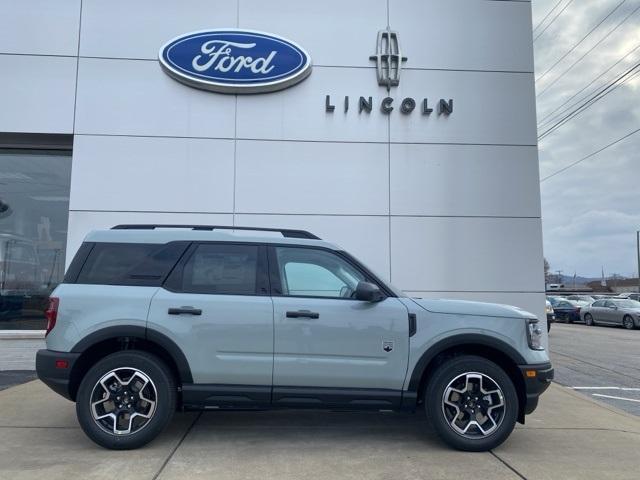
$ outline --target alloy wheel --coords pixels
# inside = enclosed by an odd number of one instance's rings
[[[158,394],[153,382],[145,373],[135,368],[123,367],[112,370],[101,377],[93,388],[90,399],[90,409],[94,422],[104,431],[113,435],[128,435],[138,432],[147,425],[155,413]]]
[[[633,329],[634,327],[634,323],[633,319],[629,316],[625,316],[623,319],[623,326],[627,329]]]
[[[504,394],[497,382],[487,375],[476,372],[468,372],[460,375],[451,381],[445,389],[442,400],[442,409],[446,420],[451,428],[458,434],[466,438],[474,439],[487,437],[496,431],[503,421],[506,407]]]

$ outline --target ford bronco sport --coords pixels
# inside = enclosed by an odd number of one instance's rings
[[[553,370],[542,344],[543,330],[533,315],[515,307],[477,302],[411,299],[375,275],[351,255],[305,231],[206,226],[154,225],[119,225],[110,230],[90,232],[76,254],[63,281],[52,294],[47,312],[46,349],[37,352],[37,376],[56,392],[75,402],[78,420],[85,433],[96,443],[110,449],[132,449],[148,443],[164,429],[177,409],[240,408],[310,408],[399,410],[414,411],[423,407],[440,437],[454,448],[473,451],[489,450],[504,442],[515,426],[537,407],[538,398],[553,378]]]

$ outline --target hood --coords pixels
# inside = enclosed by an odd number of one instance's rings
[[[426,299],[412,298],[412,300],[421,307],[428,311],[436,313],[467,315],[494,317],[517,318],[527,319],[528,318],[536,318],[536,316],[526,311],[514,306],[499,304],[459,300],[433,299]]]

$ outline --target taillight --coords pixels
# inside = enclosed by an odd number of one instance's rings
[[[59,303],[59,298],[55,297],[50,297],[47,309],[45,311],[45,316],[47,320],[47,323],[45,336],[47,336],[56,325]]]

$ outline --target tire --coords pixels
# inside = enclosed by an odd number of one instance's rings
[[[549,334],[551,327],[551,321],[547,319],[547,331]]]
[[[427,415],[439,436],[445,443],[456,449],[466,451],[485,451],[495,448],[504,442],[514,429],[518,413],[519,403],[515,386],[507,374],[496,364],[482,357],[467,355],[447,360],[434,371],[425,391],[424,403]],[[477,397],[473,395],[480,385],[485,392],[492,394]],[[454,390],[462,391],[467,382],[471,387],[460,393]],[[461,412],[463,416],[460,422],[456,420]],[[475,411],[478,404],[481,415]],[[475,423],[471,416],[475,415]],[[494,411],[488,412],[488,407]]]
[[[586,313],[584,317],[585,323],[588,326],[594,326],[595,324],[592,316],[590,313]]]
[[[128,350],[111,354],[97,362],[86,374],[80,384],[76,400],[76,411],[79,423],[86,435],[97,444],[108,449],[123,450],[138,448],[150,442],[168,425],[176,408],[177,389],[175,380],[170,370],[158,357],[144,351]],[[115,434],[112,430],[119,430]]]
[[[629,315],[625,315],[623,319],[623,325],[625,328],[630,330],[635,329],[635,324],[633,318]]]

